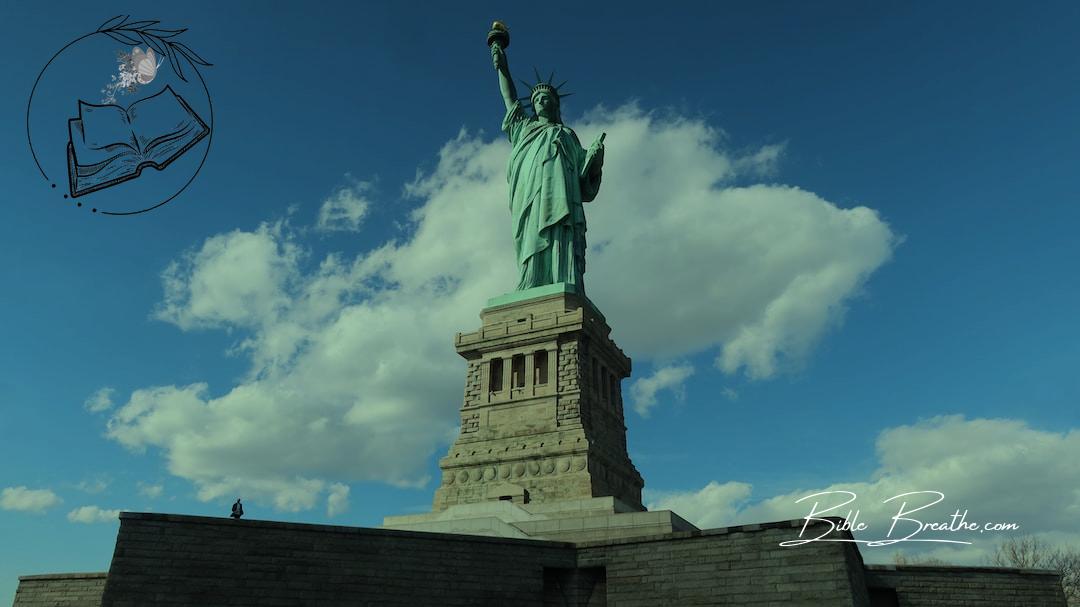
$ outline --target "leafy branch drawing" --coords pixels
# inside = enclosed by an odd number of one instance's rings
[[[154,28],[160,21],[150,20],[128,22],[130,15],[119,15],[108,20],[96,30],[125,45],[134,46],[145,44],[161,56],[167,57],[173,70],[182,81],[187,82],[179,60],[181,56],[197,74],[199,66],[213,66],[186,45],[174,39],[187,29],[174,29]]]

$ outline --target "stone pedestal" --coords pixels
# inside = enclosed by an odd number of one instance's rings
[[[699,531],[695,526],[668,510],[646,512],[629,506],[611,496],[522,505],[503,500],[455,505],[441,511],[422,514],[386,517],[382,528],[390,529],[491,536],[496,537],[542,539],[573,542],[601,541],[624,538],[662,535],[678,532]]]
[[[611,329],[599,311],[570,285],[551,285],[496,298],[481,313],[482,326],[478,331],[456,335],[456,351],[468,361],[460,435],[440,464],[443,479],[434,496],[433,511],[440,512],[452,506],[502,500],[523,505],[611,496],[636,511],[644,510],[641,504],[642,478],[627,455],[621,383],[631,373],[631,361],[610,338]]]

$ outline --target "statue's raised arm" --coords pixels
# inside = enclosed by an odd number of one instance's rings
[[[491,52],[493,64],[498,74],[500,89],[507,110],[510,110],[517,101],[516,88],[510,75],[505,50],[509,45],[509,32],[505,25],[499,21],[495,21],[488,35],[488,42]]]

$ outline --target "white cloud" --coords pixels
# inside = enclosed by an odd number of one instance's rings
[[[595,111],[579,129],[583,141],[602,131],[607,132],[603,190],[589,207],[588,288],[614,328],[613,336],[627,352],[647,358],[677,357],[721,347],[717,363],[726,373],[744,372],[753,378],[768,378],[787,367],[798,367],[827,329],[841,321],[847,300],[858,294],[869,275],[889,259],[897,240],[875,211],[862,206],[844,210],[810,192],[783,185],[728,186],[735,176],[762,172],[780,153],[774,145],[740,158],[720,149],[718,132],[702,122],[688,119],[660,120],[629,106],[611,112]]]
[[[327,501],[327,516],[333,517],[345,512],[349,506],[349,497],[350,489],[347,485],[336,483],[330,486]]]
[[[88,412],[96,413],[106,411],[113,407],[112,397],[115,391],[112,387],[104,387],[98,390],[84,401],[84,407]]]
[[[280,222],[274,225],[264,224],[255,232],[234,231],[209,238],[198,251],[189,251],[178,261],[171,263],[163,273],[165,299],[155,312],[156,318],[173,323],[184,329],[208,327],[257,327],[273,321],[290,302],[284,290],[295,279],[300,249],[288,237],[285,224]]]
[[[140,482],[137,482],[137,486],[139,494],[150,499],[155,499],[159,497],[163,494],[164,488],[163,484],[152,484]]]
[[[286,511],[310,508],[337,483],[371,480],[422,487],[428,460],[457,426],[464,363],[451,347],[454,333],[477,328],[477,315],[487,299],[510,290],[516,282],[505,178],[508,143],[470,137],[464,131],[440,150],[437,166],[405,188],[419,204],[409,217],[405,236],[351,258],[333,254],[315,264],[285,221],[213,236],[169,266],[163,274],[165,296],[155,315],[184,329],[214,327],[243,332],[239,351],[251,357],[249,373],[225,393],[210,395],[206,383],[144,387],[112,413],[107,435],[130,449],[160,448],[172,473],[195,483],[201,500],[252,496]],[[726,372],[766,377],[803,359],[872,272],[889,258],[895,238],[871,209],[841,209],[811,193],[787,186],[725,187],[742,171],[749,175],[765,172],[780,150],[731,155],[720,148],[716,132],[699,120],[657,118],[631,106],[609,112],[595,111],[577,125],[583,142],[608,132],[604,189],[590,207],[588,290],[615,329],[613,336],[635,360],[664,360],[722,347],[719,363]]]
[[[371,184],[366,182],[355,182],[350,186],[341,187],[325,200],[320,207],[315,228],[320,231],[358,231],[363,220],[367,215],[371,203],[365,195],[371,190]]]
[[[786,148],[786,144],[775,144],[764,146],[750,155],[737,159],[735,166],[738,172],[759,176],[765,176],[774,175],[778,170],[780,161]]]
[[[722,484],[711,480],[705,487],[697,491],[677,492],[669,492],[647,491],[648,506],[649,510],[670,510],[701,528],[711,528],[731,525],[737,514],[738,510],[750,496],[752,487],[748,483],[738,482],[727,482]]]
[[[237,477],[218,480],[205,479],[197,474],[184,475],[186,471],[181,469],[179,475],[196,481],[199,486],[198,498],[203,501],[221,500],[225,497],[231,501],[233,495],[246,499],[249,494],[260,500],[269,501],[276,510],[294,512],[313,508],[320,493],[325,489],[326,483],[318,479],[310,479],[298,476],[290,478],[267,478],[257,466],[254,471],[248,474],[243,468]],[[249,504],[245,509],[250,516],[251,509]],[[216,469],[212,473],[219,474]]]
[[[67,518],[70,522],[88,524],[117,522],[121,510],[109,510],[103,509],[97,506],[90,505],[78,507],[67,514]]]
[[[25,486],[5,487],[0,493],[0,509],[12,511],[20,511],[36,513],[41,513],[63,501],[54,492],[48,489],[30,489]]]
[[[75,487],[79,490],[89,494],[98,494],[103,492],[107,489],[111,482],[111,479],[103,475],[91,480],[84,480],[79,482]]]
[[[751,488],[744,483],[711,481],[702,491],[648,494],[649,508],[669,508],[702,527],[712,527],[802,518],[809,515],[812,502],[819,501],[819,511],[848,499],[838,494],[795,503],[800,498],[824,491],[849,491],[857,494],[857,500],[827,516],[847,516],[849,510],[859,509],[859,521],[868,524],[869,531],[855,534],[860,539],[884,539],[903,499],[884,502],[888,498],[912,491],[938,491],[946,496],[941,503],[909,516],[925,522],[949,522],[954,511],[967,511],[966,522],[987,523],[1017,523],[1020,530],[962,534],[958,532],[932,533],[916,536],[972,541],[972,546],[933,546],[929,555],[954,563],[979,564],[997,542],[1015,534],[1036,534],[1059,542],[1066,538],[1080,539],[1080,430],[1058,433],[1033,429],[1022,421],[1010,419],[968,419],[957,415],[935,417],[915,424],[886,429],[878,435],[876,444],[878,467],[869,478],[804,489],[747,504]],[[909,543],[875,548],[861,548],[865,559],[878,562],[888,561],[895,551],[926,547]],[[930,496],[910,496],[908,510],[928,501]],[[907,535],[914,526],[905,527],[902,520],[892,537]]]
[[[651,408],[657,404],[656,393],[665,390],[672,392],[677,398],[682,399],[684,395],[684,383],[694,372],[692,365],[684,364],[676,366],[667,366],[656,369],[653,375],[636,380],[631,386],[630,391],[634,410],[643,417],[648,417]]]

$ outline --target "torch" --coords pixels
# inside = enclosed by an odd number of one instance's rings
[[[491,28],[487,36],[487,44],[490,48],[494,44],[498,44],[500,48],[505,50],[510,45],[510,38],[508,29],[506,25],[499,21],[494,21]]]

